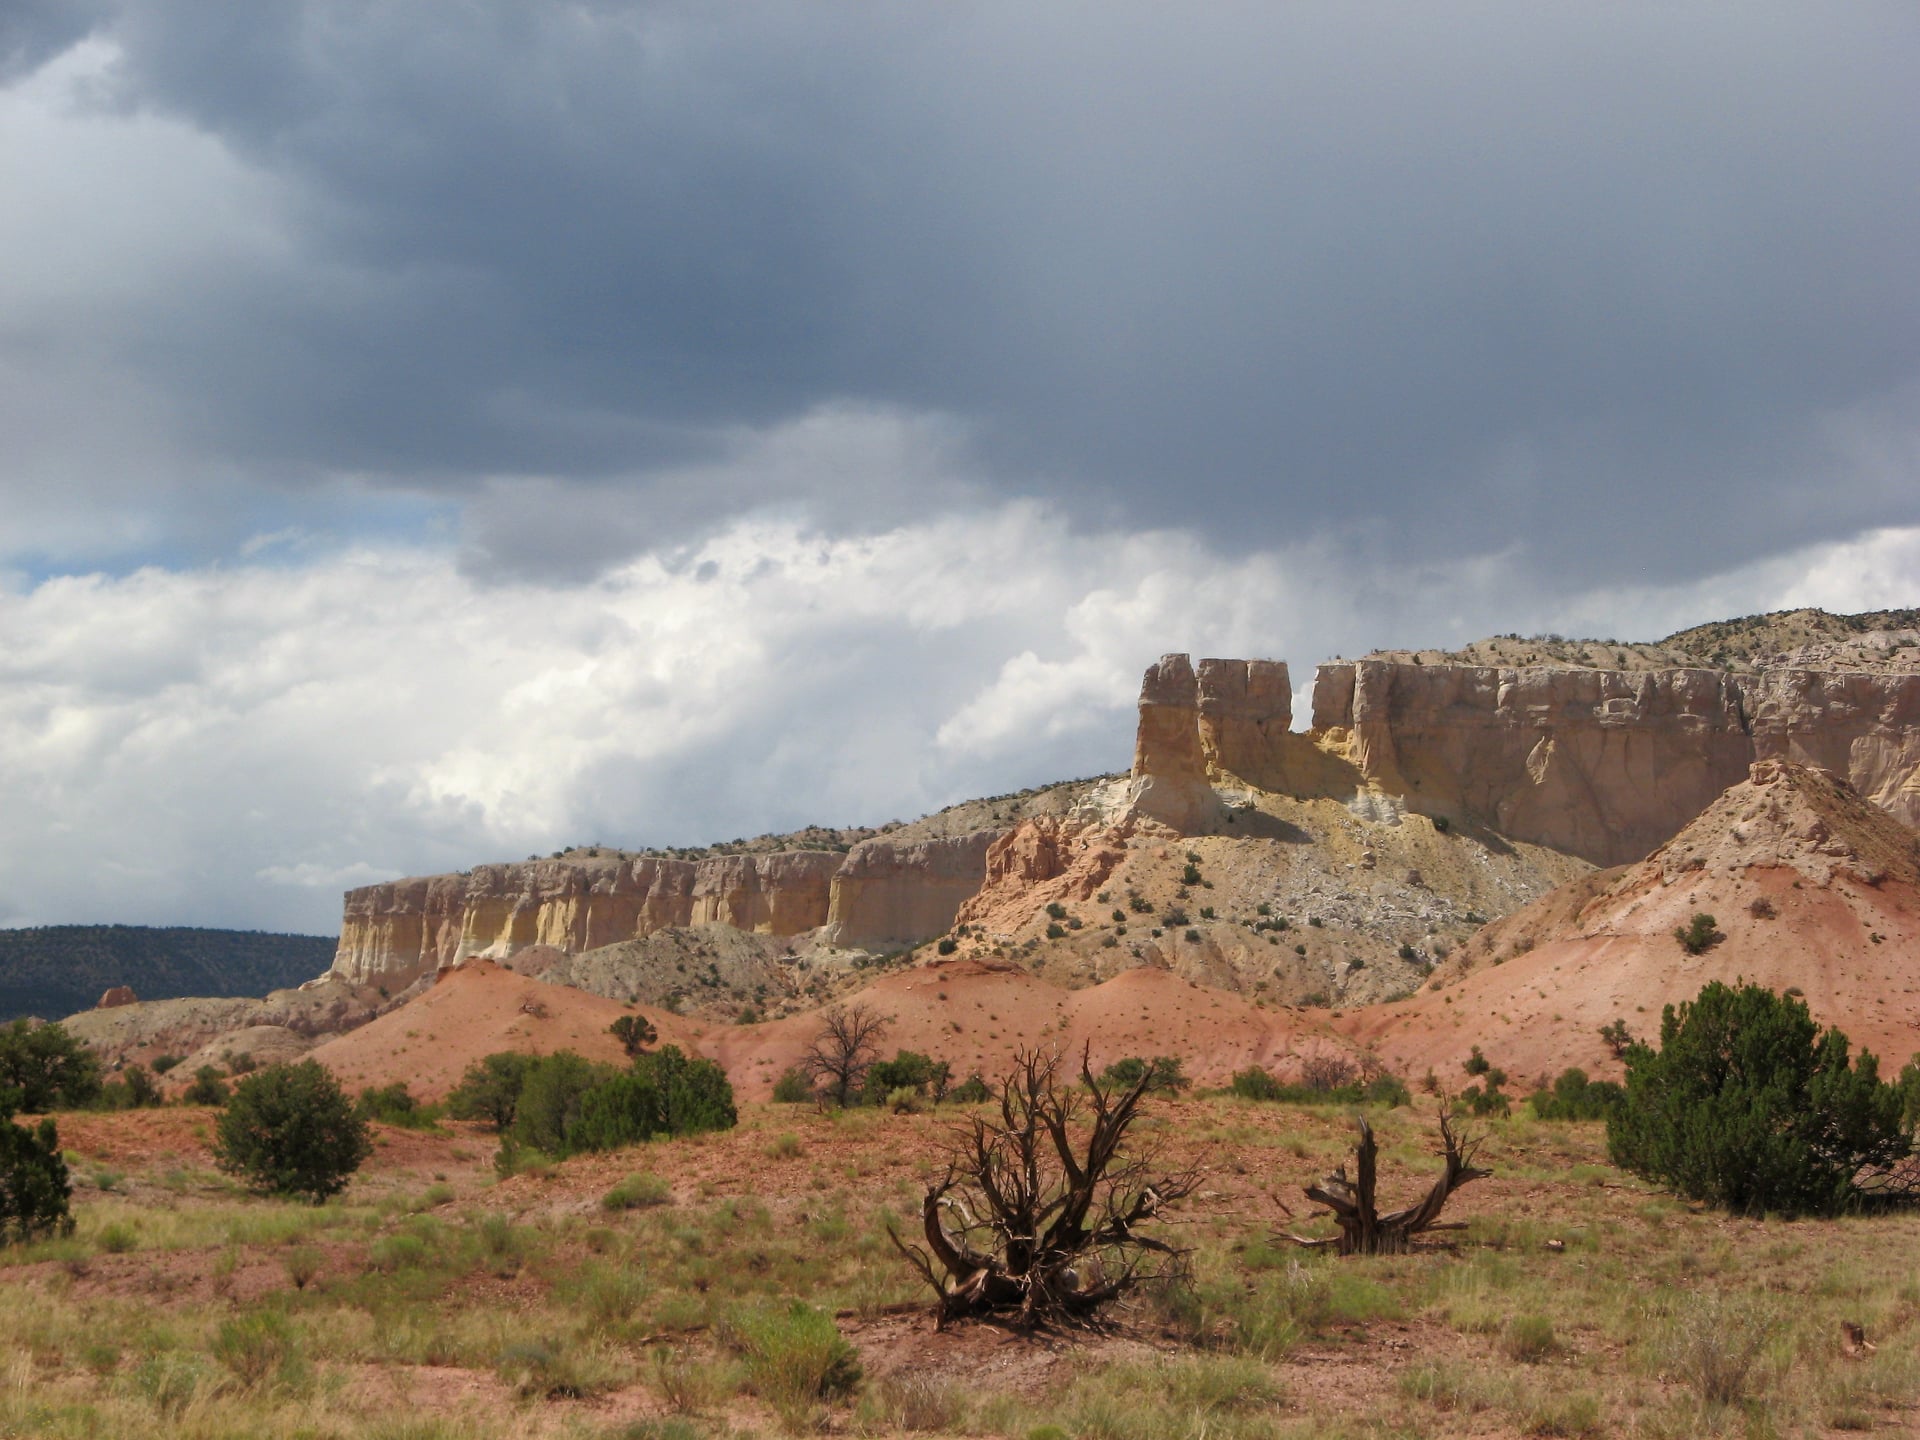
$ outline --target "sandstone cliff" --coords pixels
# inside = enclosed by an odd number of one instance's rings
[[[1668,839],[1760,759],[1783,758],[1835,768],[1868,798],[1908,824],[1920,824],[1920,675],[1776,670],[1742,673],[1700,669],[1636,672],[1561,668],[1503,669],[1361,661],[1320,666],[1314,692],[1314,727],[1323,746],[1340,747],[1367,785],[1403,797],[1411,808],[1565,851],[1604,865],[1634,861]]]
[[[961,902],[980,888],[992,831],[899,844],[884,835],[855,845],[850,852],[794,851],[715,856],[699,860],[588,854],[521,863],[485,865],[463,874],[406,879],[349,891],[333,973],[352,984],[378,984],[392,990],[472,955],[503,961],[532,946],[546,946],[568,955],[599,949],[675,927],[719,925],[772,936],[796,936],[825,927],[831,944],[882,950],[916,943],[946,930]]]

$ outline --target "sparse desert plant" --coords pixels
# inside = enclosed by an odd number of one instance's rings
[[[1508,1359],[1531,1365],[1547,1359],[1559,1351],[1560,1344],[1550,1319],[1537,1313],[1514,1316],[1508,1323],[1501,1337],[1501,1351]]]
[[[1738,1404],[1748,1397],[1760,1377],[1759,1366],[1781,1325],[1774,1313],[1747,1297],[1708,1293],[1692,1298],[1675,1317],[1665,1343],[1669,1368],[1690,1386],[1702,1403],[1712,1408]]]
[[[1142,1230],[1167,1206],[1187,1196],[1197,1183],[1197,1171],[1159,1171],[1153,1151],[1125,1152],[1125,1141],[1153,1084],[1150,1066],[1124,1088],[1095,1077],[1083,1049],[1078,1086],[1060,1081],[1058,1056],[1023,1051],[996,1092],[997,1109],[973,1116],[954,1142],[945,1177],[925,1191],[920,1214],[926,1246],[907,1244],[888,1226],[894,1244],[936,1293],[935,1319],[942,1326],[958,1318],[996,1315],[1025,1327],[1088,1317],[1150,1279],[1166,1279],[1183,1271],[1187,1252]]]
[[[1803,1001],[1748,984],[1736,989],[1714,981],[1690,1003],[1664,1008],[1659,1051],[1637,1044],[1628,1051],[1625,1101],[1608,1119],[1608,1148],[1615,1163],[1690,1198],[1743,1213],[1831,1213],[1861,1200],[1913,1150],[1900,1090],[1879,1080],[1876,1060],[1868,1051],[1851,1061],[1847,1037],[1836,1028],[1820,1031]]]
[[[1750,916],[1756,919],[1772,919],[1777,917],[1777,907],[1770,897],[1762,895],[1756,897],[1748,903],[1747,909]]]
[[[672,1192],[669,1183],[655,1174],[635,1173],[624,1178],[607,1191],[602,1200],[602,1207],[612,1212],[666,1205],[672,1203]]]
[[[366,1124],[358,1116],[330,1072],[314,1060],[269,1066],[241,1080],[218,1122],[214,1152],[216,1165],[264,1192],[305,1197],[317,1202],[340,1191],[372,1150]]]
[[[1634,1038],[1624,1019],[1617,1018],[1599,1029],[1600,1038],[1615,1058],[1622,1058],[1626,1052],[1634,1043]]]
[[[1699,955],[1725,937],[1718,931],[1716,917],[1704,912],[1696,912],[1686,924],[1675,928],[1674,933],[1676,940],[1689,955]]]
[[[221,1323],[210,1348],[213,1355],[244,1389],[252,1389],[291,1366],[297,1357],[296,1336],[285,1316],[273,1311],[255,1311]]]
[[[321,1251],[311,1246],[299,1246],[287,1252],[284,1258],[284,1266],[290,1282],[300,1291],[304,1291],[321,1272],[324,1266],[324,1257]]]

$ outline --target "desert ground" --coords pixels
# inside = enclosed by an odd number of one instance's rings
[[[1354,1133],[1347,1112],[1214,1096],[1151,1100],[1135,1140],[1204,1177],[1157,1232],[1192,1250],[1192,1283],[1135,1299],[1101,1329],[1026,1336],[981,1323],[935,1331],[923,1286],[890,1244],[888,1226],[910,1229],[964,1109],[912,1114],[746,1103],[738,1129],[585,1157],[498,1180],[489,1132],[448,1121],[427,1132],[378,1127],[375,1154],[342,1197],[320,1206],[253,1197],[212,1167],[209,1143],[218,1112],[191,1108],[59,1117],[75,1180],[76,1233],[0,1252],[0,1305],[9,1356],[0,1384],[0,1434],[61,1436],[691,1437],[799,1434],[1062,1437],[1427,1437],[1910,1434],[1920,1425],[1920,1215],[1784,1223],[1695,1211],[1609,1167],[1600,1126],[1491,1119],[1480,1159],[1494,1174],[1457,1192],[1448,1216],[1467,1222],[1404,1257],[1341,1258],[1292,1246],[1278,1232],[1320,1233],[1300,1189],[1345,1159]],[[1432,1100],[1373,1111],[1388,1201],[1423,1191],[1436,1167]],[[807,1365],[836,1330],[857,1356],[823,1400],[807,1394]],[[1872,1350],[1849,1351],[1842,1322],[1860,1325]]]

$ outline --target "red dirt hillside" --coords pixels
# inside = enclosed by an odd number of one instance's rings
[[[883,1042],[886,1055],[907,1048],[950,1062],[958,1079],[976,1070],[991,1080],[1004,1073],[1017,1049],[1053,1045],[1076,1057],[1089,1042],[1095,1070],[1125,1056],[1173,1055],[1185,1060],[1188,1077],[1205,1084],[1224,1084],[1235,1070],[1257,1063],[1280,1071],[1289,1052],[1346,1045],[1298,1010],[1260,1008],[1238,995],[1193,984],[1155,967],[1132,968],[1096,987],[1072,990],[1047,982],[1012,964],[956,958],[896,972],[843,999],[846,1004],[864,1004],[891,1020]],[[724,1065],[742,1098],[765,1099],[776,1076],[797,1061],[819,1029],[818,1014],[803,1015],[709,1034],[705,1050]]]
[[[1622,1018],[1637,1038],[1656,1040],[1662,1006],[1692,999],[1708,981],[1745,979],[1781,991],[1797,987],[1820,1022],[1840,1025],[1855,1045],[1875,1051],[1887,1075],[1920,1049],[1920,837],[1826,770],[1777,760],[1760,762],[1676,837],[1640,864],[1583,879],[1488,927],[1409,1001],[1354,1012],[1335,1025],[1415,1079],[1430,1069],[1452,1088],[1466,1082],[1459,1065],[1475,1043],[1520,1086],[1575,1064],[1595,1075],[1617,1076],[1621,1069],[1597,1035],[1603,1025]],[[1688,955],[1673,933],[1700,911],[1715,917],[1723,937],[1698,956]]]
[[[633,1006],[565,986],[547,984],[511,972],[489,961],[470,959],[441,973],[435,985],[403,1006],[312,1050],[311,1057],[328,1066],[348,1089],[405,1081],[417,1099],[441,1099],[458,1081],[468,1065],[487,1053],[510,1050],[543,1054],[567,1048],[592,1059],[624,1064],[627,1057],[607,1027],[621,1015],[641,1014],[655,1025],[662,1043],[675,1043],[691,1053],[699,1049],[699,1030],[670,1013]]]

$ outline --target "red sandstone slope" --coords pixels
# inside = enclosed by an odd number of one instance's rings
[[[437,983],[406,1004],[357,1029],[333,1039],[309,1052],[351,1089],[403,1080],[418,1099],[443,1098],[471,1062],[491,1052],[511,1050],[536,1054],[570,1049],[595,1060],[626,1063],[621,1047],[607,1027],[623,1014],[642,1014],[656,1026],[661,1040],[696,1052],[700,1031],[673,1014],[629,1005],[565,986],[545,984],[482,960],[469,960],[440,973]]]
[[[1377,1050],[1393,1068],[1416,1077],[1430,1069],[1451,1086],[1465,1082],[1459,1064],[1474,1044],[1523,1084],[1575,1064],[1597,1075],[1620,1070],[1598,1037],[1600,1026],[1621,1018],[1638,1037],[1656,1039],[1662,1006],[1691,999],[1710,980],[1746,980],[1803,993],[1813,1014],[1896,1068],[1920,1048],[1920,838],[1827,771],[1783,761],[1762,761],[1669,843],[1639,864],[1579,881],[1490,927],[1411,1001],[1354,1012],[1337,1024],[1354,1039]],[[1724,938],[1699,956],[1688,956],[1673,932],[1699,911],[1715,916]]]

